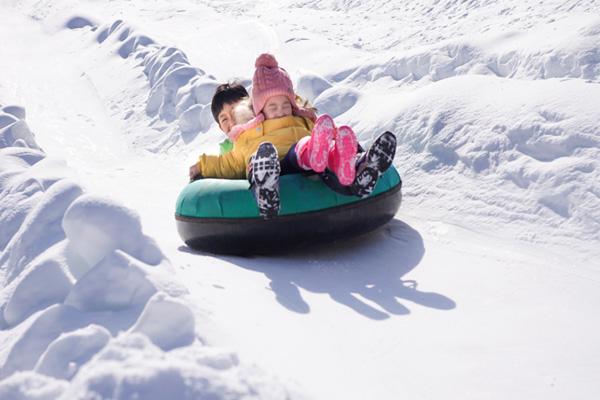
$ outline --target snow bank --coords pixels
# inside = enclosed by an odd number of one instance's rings
[[[600,19],[592,15],[569,17],[542,25],[534,29],[497,34],[489,34],[471,39],[448,39],[437,45],[417,48],[394,56],[378,56],[372,61],[355,67],[353,72],[347,77],[341,78],[345,83],[360,86],[383,79],[389,86],[400,86],[420,81],[433,82],[459,75],[476,74],[522,79],[577,78],[596,81],[600,78],[600,50],[597,45],[600,39]],[[330,76],[331,81],[340,80],[335,76]]]
[[[62,394],[64,399],[80,399],[93,397],[125,400],[134,398],[163,400],[167,398],[189,400],[209,398],[220,399],[239,399],[286,398],[287,394],[279,388],[270,386],[261,375],[251,371],[241,374],[237,358],[234,354],[223,352],[205,347],[180,348],[169,352],[164,352],[150,342],[145,336],[137,334],[119,336],[102,349],[92,361],[85,365],[74,379],[71,386]],[[114,370],[119,370],[120,374],[114,374]]]
[[[194,316],[188,307],[180,301],[168,297],[163,293],[159,293],[148,301],[143,312],[131,331],[144,333],[156,345],[164,350],[169,350],[191,344],[194,340]],[[164,317],[166,315],[171,316],[166,321]]]
[[[110,332],[102,326],[91,324],[86,327],[63,334],[50,344],[38,361],[34,369],[35,371],[47,376],[68,380],[72,378],[76,373],[80,365],[84,364],[88,361],[97,353],[107,345],[111,337]]]
[[[296,93],[303,97],[313,103],[317,97],[326,90],[332,87],[332,83],[320,76],[314,73],[308,72],[302,72],[300,76],[297,80],[295,86]]]
[[[116,53],[123,58],[132,58],[138,60],[148,81],[150,89],[146,105],[146,111],[147,115],[168,123],[176,121],[183,135],[193,136],[201,132],[207,132],[213,123],[213,119],[210,108],[211,99],[218,84],[213,76],[207,74],[201,69],[191,66],[185,53],[178,48],[159,45],[154,40],[138,31],[121,20],[116,20],[110,24],[99,26],[94,31],[96,42],[103,45],[114,47]]]
[[[56,379],[30,371],[22,371],[14,374],[0,383],[0,397],[4,399],[17,400],[57,400],[69,385],[66,381]]]
[[[351,113],[343,114],[344,119],[368,142],[374,133],[390,130],[398,134],[399,144],[395,164],[399,166],[405,179],[411,183],[405,187],[406,204],[413,202],[415,212],[486,230],[493,225],[495,233],[502,233],[530,241],[572,245],[573,239],[581,244],[600,241],[600,116],[594,99],[600,100],[600,86],[579,80],[554,80],[520,81],[489,76],[462,76],[443,80],[408,93],[364,94]],[[589,99],[586,103],[575,103],[571,100],[578,97]]]
[[[1,108],[5,127],[20,125],[19,136],[9,137],[11,145],[0,148],[0,343],[0,399],[56,399],[101,398],[126,399],[137,397],[146,399],[243,398],[285,398],[287,392],[272,379],[257,371],[239,364],[235,355],[207,348],[198,340],[194,314],[184,296],[188,293],[173,277],[174,269],[153,240],[143,234],[139,217],[135,212],[105,197],[87,194],[64,162],[50,158],[36,146],[34,136],[27,128],[24,109],[15,106]]]
[[[335,73],[322,77],[312,73],[300,78],[298,85],[308,97],[312,96],[317,108],[336,117],[336,123],[351,125],[366,146],[376,134],[389,130],[398,134],[399,146],[395,162],[406,181],[405,192],[407,199],[415,199],[415,212],[480,229],[495,225],[494,231],[529,241],[583,246],[600,240],[600,116],[596,105],[600,100],[600,20],[594,15],[575,15],[544,24],[530,30],[465,40],[452,39],[438,45],[418,48],[392,57],[378,56],[371,62],[357,66],[348,73]],[[575,97],[589,99],[584,103],[574,102]]]
[[[23,107],[12,105],[0,106],[0,148],[7,147],[22,147],[37,148],[33,135],[24,121],[25,115],[25,111]]]

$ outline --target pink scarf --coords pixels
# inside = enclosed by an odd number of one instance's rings
[[[265,121],[265,115],[261,112],[255,117],[249,121],[243,124],[235,125],[227,134],[227,135],[231,141],[235,142],[241,133],[247,130],[255,128],[263,122]],[[293,115],[306,118],[314,122],[316,121],[316,115],[313,111],[304,108],[294,107],[293,110]]]

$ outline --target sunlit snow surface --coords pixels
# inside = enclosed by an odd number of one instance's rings
[[[0,18],[0,399],[163,399],[167,398],[464,399],[596,399],[600,393],[600,320],[595,317],[600,304],[600,9],[592,0],[559,2],[286,0],[282,1],[4,1]],[[403,203],[395,219],[378,232],[348,241],[274,257],[221,257],[189,250],[178,237],[173,218],[175,198],[187,181],[187,168],[201,152],[216,152],[223,135],[211,118],[210,101],[216,84],[236,78],[249,85],[256,55],[269,50],[290,73],[299,92],[342,125],[352,125],[364,146],[385,129],[395,132],[399,142],[394,163],[403,178]]]

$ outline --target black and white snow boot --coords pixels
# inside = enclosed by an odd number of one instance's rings
[[[397,142],[395,135],[387,130],[386,132],[377,137],[366,153],[364,153],[357,163],[356,177],[352,185],[352,192],[358,196],[363,197],[368,197],[373,191],[380,177],[392,164],[395,154]]]
[[[279,184],[279,180],[281,169],[276,148],[270,142],[265,142],[260,144],[256,152],[252,157],[250,161],[250,169],[249,178],[259,210],[261,217],[267,219],[277,216],[280,208]]]

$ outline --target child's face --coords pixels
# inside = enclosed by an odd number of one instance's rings
[[[225,103],[222,109],[218,115],[218,122],[219,126],[224,133],[229,133],[232,128],[235,124],[235,122],[233,114],[233,110],[235,106],[239,103],[239,101],[232,103]]]
[[[287,96],[282,95],[278,95],[272,97],[268,99],[263,110],[266,119],[272,119],[279,118],[292,115],[292,106]]]

